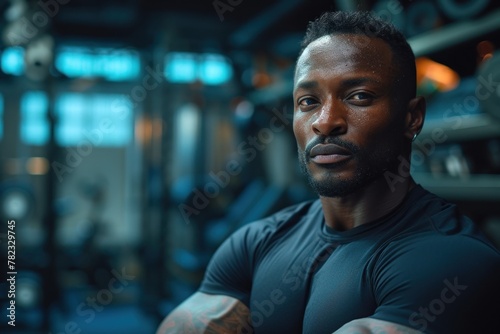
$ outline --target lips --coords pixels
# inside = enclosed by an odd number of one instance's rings
[[[339,163],[348,159],[352,156],[351,152],[344,148],[334,144],[317,144],[311,149],[310,153],[310,157],[312,161],[318,164],[332,164]]]

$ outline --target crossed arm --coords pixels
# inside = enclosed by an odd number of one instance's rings
[[[421,332],[402,325],[386,321],[370,318],[360,318],[352,321],[346,324],[332,334],[421,334]]]
[[[253,334],[253,330],[250,324],[250,312],[247,306],[238,300],[229,296],[215,295],[211,295],[199,292],[196,292],[167,316],[158,329],[156,334]],[[355,319],[334,332],[334,334],[420,334],[421,332],[412,329],[401,325],[385,321],[369,318]]]
[[[251,326],[249,317],[250,312],[247,306],[238,300],[229,296],[215,295],[211,295],[199,292],[196,292],[173,311],[166,317],[158,329],[156,334],[252,334],[253,330]]]

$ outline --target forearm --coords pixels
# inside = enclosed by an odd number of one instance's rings
[[[248,323],[242,323],[239,317],[235,315],[231,315],[227,317],[216,318],[212,317],[207,317],[199,315],[197,316],[185,311],[176,311],[167,317],[160,326],[156,334],[250,334],[254,332]]]
[[[166,317],[158,329],[156,334],[252,334],[253,330],[249,321],[249,309],[244,304],[233,298],[225,296],[212,296],[200,293],[198,293],[187,300]]]
[[[333,333],[336,334],[422,334],[421,332],[402,325],[386,321],[379,320],[370,318],[364,318],[360,319],[357,319],[346,324]]]

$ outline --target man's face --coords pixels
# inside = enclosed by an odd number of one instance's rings
[[[341,197],[359,189],[383,174],[387,170],[393,170],[404,143],[404,110],[399,110],[394,82],[395,78],[395,66],[392,62],[392,50],[383,40],[376,38],[364,38],[360,44],[359,36],[348,34],[339,34],[319,38],[311,43],[304,51],[297,62],[294,84],[294,116],[293,127],[298,146],[299,161],[313,188],[320,196],[333,197]]]

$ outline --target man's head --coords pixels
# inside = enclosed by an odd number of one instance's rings
[[[294,82],[294,132],[296,136],[301,165],[314,189],[322,196],[334,197],[347,195],[376,179],[382,177],[384,172],[397,170],[397,165],[401,158],[408,159],[413,135],[421,130],[426,103],[420,98],[415,98],[415,68],[414,55],[404,37],[391,25],[379,20],[364,12],[336,12],[325,14],[309,25],[297,63]]]
[[[299,57],[310,43],[324,36],[336,34],[352,34],[356,36],[353,42],[360,45],[369,44],[372,38],[379,38],[383,40],[390,46],[393,56],[392,60],[397,69],[398,76],[395,82],[398,84],[400,93],[404,93],[407,98],[415,97],[416,87],[416,77],[415,58],[413,52],[404,35],[391,24],[377,18],[370,13],[365,11],[353,12],[345,12],[340,11],[325,13],[317,19],[309,23],[305,36],[301,44],[301,49]]]

